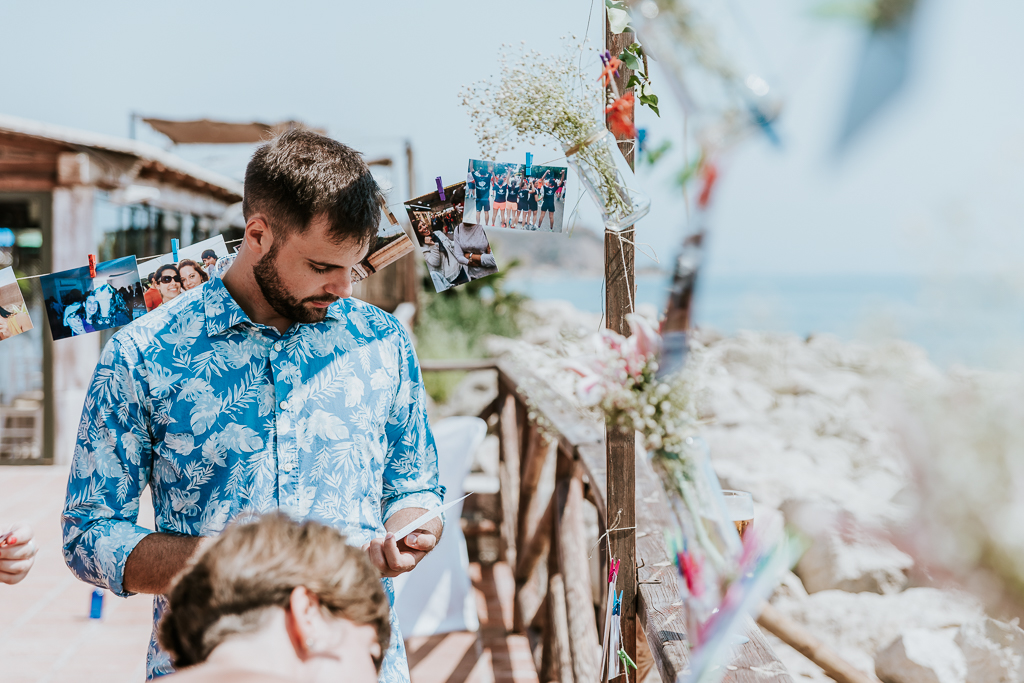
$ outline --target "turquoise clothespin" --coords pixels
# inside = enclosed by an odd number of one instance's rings
[[[624,591],[619,591],[617,595],[613,592],[613,604],[612,615],[614,616],[621,615],[621,603]]]
[[[176,263],[178,262],[179,258],[178,259],[179,240],[173,237],[171,241],[172,253],[172,260]]]
[[[530,175],[531,171],[533,157],[533,153],[526,152],[526,158],[525,173],[527,177]]]

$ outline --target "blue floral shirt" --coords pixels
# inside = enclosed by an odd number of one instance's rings
[[[240,513],[281,509],[295,517],[315,519],[339,529],[358,547],[385,533],[383,522],[398,510],[411,507],[431,509],[441,506],[445,489],[438,484],[437,455],[425,413],[425,395],[414,350],[401,323],[378,308],[351,298],[332,304],[323,323],[293,325],[284,335],[274,328],[252,323],[218,278],[210,280],[121,329],[104,348],[83,411],[62,520],[66,563],[80,579],[127,597],[122,577],[127,556],[151,530],[137,526],[140,495],[147,485],[152,489],[156,531],[193,536],[215,535]],[[392,609],[393,638],[381,671],[381,681],[398,683],[409,679],[404,647]],[[149,652],[149,677],[171,672],[169,657],[155,642],[155,625],[167,604],[160,595],[154,602],[154,633]],[[391,579],[383,581],[393,603]]]

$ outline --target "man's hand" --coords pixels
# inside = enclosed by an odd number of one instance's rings
[[[34,541],[34,531],[29,527],[22,524],[18,524],[0,533],[0,564],[0,582],[12,585],[18,583],[24,579],[33,565],[38,549]]]
[[[395,532],[427,511],[421,508],[407,508],[394,513],[384,525],[389,533],[382,539],[374,539],[364,547],[371,561],[384,577],[394,577],[414,569],[424,556],[435,547],[439,539],[443,528],[440,519],[436,518],[425,523],[423,527],[410,534],[403,539],[396,539],[391,532]]]

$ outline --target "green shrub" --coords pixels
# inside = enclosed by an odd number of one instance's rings
[[[483,338],[489,334],[514,338],[520,335],[517,319],[524,297],[520,294],[504,291],[503,282],[509,271],[517,265],[519,261],[514,261],[502,271],[494,275],[476,280],[441,293],[435,293],[430,278],[424,278],[424,287],[420,299],[420,311],[415,328],[418,356],[423,359],[472,359],[485,357]],[[431,372],[424,375],[425,389],[436,402],[446,402],[452,391],[464,376],[464,372]]]

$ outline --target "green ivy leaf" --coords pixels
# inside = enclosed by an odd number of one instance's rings
[[[635,71],[642,71],[642,64],[636,56],[627,51],[620,54],[618,58],[625,63],[627,67]]]

